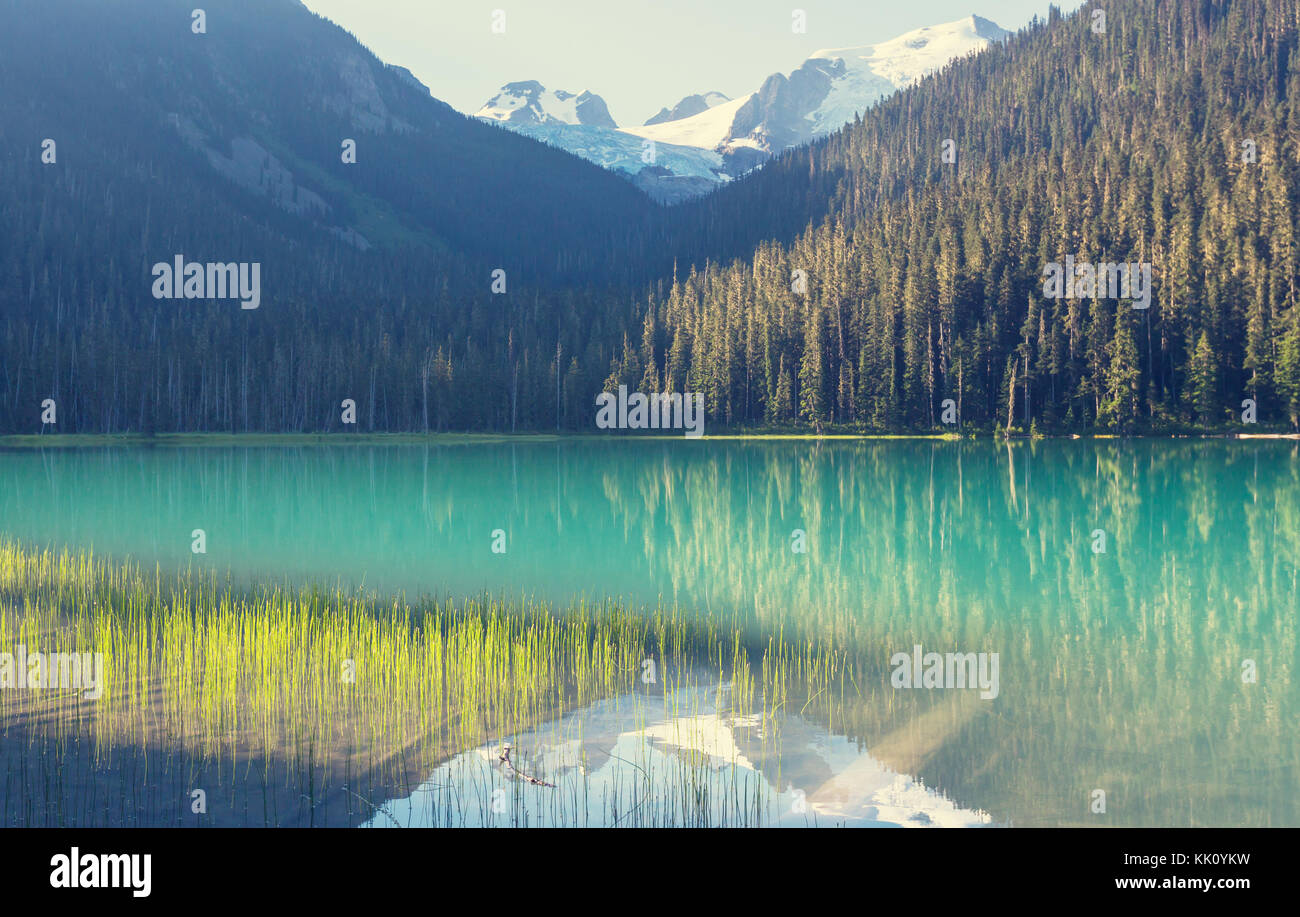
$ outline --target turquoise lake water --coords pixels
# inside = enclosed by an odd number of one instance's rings
[[[734,623],[758,646],[769,635],[828,640],[879,663],[879,680],[859,687],[836,731],[795,723],[808,786],[777,777],[768,751],[742,755],[775,807],[787,813],[798,790],[810,801],[842,788],[825,820],[889,823],[893,796],[917,793],[914,816],[933,823],[1200,825],[1300,825],[1300,759],[1296,621],[1300,600],[1300,450],[1287,441],[1055,441],[1017,442],[561,440],[458,444],[19,449],[0,452],[0,533],[31,545],[83,548],[168,569],[193,565],[231,573],[237,580],[307,582],[438,597],[487,592],[564,602],[613,598],[647,611],[661,605]],[[1000,686],[992,700],[959,688],[897,690],[889,682],[893,655],[922,652],[998,654]],[[606,728],[608,751],[642,727],[634,720]],[[702,704],[685,722],[717,728],[717,705]],[[729,723],[725,741],[742,751],[753,738]],[[1097,790],[1105,791],[1106,812],[1094,812]],[[191,550],[201,528],[207,553]],[[881,774],[902,775],[902,789]]]

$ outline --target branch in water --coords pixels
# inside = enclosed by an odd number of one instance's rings
[[[503,770],[506,774],[526,781],[531,784],[546,787],[554,788],[554,784],[526,774],[519,770],[510,759],[511,747],[507,742],[499,756],[499,763],[503,765]]]

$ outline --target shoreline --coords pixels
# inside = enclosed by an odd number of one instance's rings
[[[692,441],[681,436],[580,433],[163,433],[151,435],[135,433],[0,434],[0,450],[42,448],[82,448],[112,446],[186,447],[232,446],[409,445],[477,445],[502,443],[535,444],[588,441]],[[881,433],[731,432],[697,437],[698,441],[740,442],[819,441],[853,441],[874,442],[891,441],[986,442],[1001,443],[1055,440],[1081,441],[1146,440],[1263,440],[1300,441],[1300,433],[1288,432],[1249,433],[1225,431],[1200,433],[1188,432],[1127,434],[1102,433],[1018,434],[1008,436],[984,433]]]

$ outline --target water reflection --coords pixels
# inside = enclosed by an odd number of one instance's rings
[[[500,740],[463,753],[439,767],[410,796],[388,801],[365,827],[494,826],[600,827],[747,826],[966,827],[990,825],[989,814],[964,808],[910,776],[892,771],[849,739],[797,714],[731,714],[726,683],[709,690],[683,689],[659,696],[631,693],[595,703],[541,729],[514,737],[506,760]]]
[[[1300,825],[1300,694],[1296,619],[1300,601],[1300,457],[1295,443],[1270,441],[826,442],[690,442],[675,440],[372,447],[47,450],[0,453],[0,529],[30,542],[86,546],[167,566],[206,565],[245,579],[308,579],[416,593],[529,595],[564,603],[576,596],[619,597],[647,608],[661,602],[735,626],[757,652],[771,635],[828,641],[853,659],[857,679],[834,711],[834,730],[883,764],[1009,824]],[[1001,694],[966,716],[964,695],[890,690],[888,658],[917,644],[936,651],[1000,654]],[[207,530],[209,554],[190,554],[190,532]],[[784,781],[755,776],[754,794],[786,790]],[[1088,806],[1097,788],[1107,793],[1108,811],[1101,819]],[[944,719],[943,732],[916,729],[926,715]],[[507,553],[491,552],[494,529],[506,532]],[[796,529],[806,534],[807,554],[793,550]]]

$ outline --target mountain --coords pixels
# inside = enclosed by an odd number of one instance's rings
[[[203,235],[235,238],[258,232],[295,246],[332,234],[386,249],[423,248],[449,259],[484,258],[524,265],[554,264],[546,251],[561,220],[588,251],[614,252],[609,237],[621,220],[642,221],[652,208],[608,173],[498,130],[439,101],[407,69],[387,66],[341,29],[292,0],[270,0],[254,5],[222,0],[206,7],[207,33],[191,32],[191,11],[176,0],[35,3],[7,0],[23,13],[7,20],[0,42],[6,66],[0,69],[0,127],[13,141],[1,154],[17,169],[31,136],[56,140],[60,168],[44,168],[23,177],[34,193],[46,192],[47,220],[76,201],[51,192],[48,182],[69,172],[80,177],[67,190],[78,195],[102,186],[116,189],[111,221],[135,240],[141,257],[155,243],[161,219],[185,220],[196,200],[213,200]],[[40,10],[80,10],[73,25],[59,26]],[[569,212],[577,193],[601,204]],[[344,141],[355,141],[355,163],[345,161]],[[121,54],[142,56],[128,67]],[[83,21],[103,28],[98,36]]]
[[[945,66],[950,61],[1005,39],[1010,34],[987,19],[972,16],[951,23],[921,28],[876,45],[817,52],[789,76],[775,72],[755,91],[733,100],[717,91],[687,96],[670,109],[665,107],[640,126],[616,126],[599,96],[547,90],[535,81],[508,84],[475,114],[624,174],[658,201],[672,203],[699,196],[755,168],[772,155],[840,129],[879,100]],[[590,111],[581,112],[584,98]]]
[[[544,378],[552,362],[591,352],[622,323],[622,300],[601,291],[653,279],[672,264],[661,237],[651,232],[659,209],[625,180],[597,166],[449,108],[402,68],[387,66],[344,31],[293,0],[207,0],[205,33],[192,31],[192,5],[179,0],[0,0],[0,308],[0,430],[32,430],[33,405],[48,397],[58,400],[58,431],[287,429],[337,423],[340,398],[366,404],[361,429],[460,422],[453,401],[482,398],[510,360],[513,390],[494,410],[501,422],[556,424],[556,384]],[[181,257],[190,263],[258,265],[260,306],[246,311],[230,299],[158,299],[153,268]],[[416,402],[409,401],[408,380],[422,380]]]
[[[775,72],[754,92],[681,118],[655,120],[640,128],[625,128],[631,133],[662,142],[707,148],[728,155],[747,149],[770,155],[839,130],[878,101],[940,69],[953,60],[1006,39],[1011,34],[985,18],[971,16],[954,22],[920,28],[876,45],[818,51],[788,76]]]
[[[1060,12],[883,100],[851,127],[773,157],[757,172],[677,209],[684,233],[697,226],[714,261],[677,271],[675,283],[645,311],[641,347],[609,372],[606,384],[703,391],[709,414],[735,424],[891,430],[1111,432],[1300,429],[1300,202],[1300,70],[1300,0],[1224,0],[1190,6],[1180,0],[1107,0],[1105,30],[1093,32],[1092,4],[1066,18]],[[1069,286],[1052,283],[1068,271]]]
[[[652,143],[619,130],[601,97],[586,91],[580,93],[548,89],[535,80],[508,83],[473,115],[555,148],[566,151],[623,176],[659,203],[673,203],[704,194],[730,178],[723,154],[694,146],[670,143]]]
[[[704,394],[709,427],[953,432],[952,410],[965,430],[1105,432],[1279,429],[1300,425],[1300,154],[1300,0],[1107,0],[1107,30],[1092,31],[1092,7],[1046,19],[881,99],[848,127],[774,154],[744,145],[764,166],[676,207],[656,207],[625,178],[496,123],[461,115],[295,0],[207,0],[208,33],[190,32],[191,6],[178,0],[0,0],[7,16],[0,44],[0,432],[40,432],[43,400],[58,402],[57,432],[340,430],[340,401],[355,400],[359,430],[592,430],[595,394],[611,387]],[[258,264],[262,275],[259,308],[216,297],[158,298],[152,268],[181,256],[198,263]],[[1150,273],[1145,305],[1088,287],[1067,298],[1044,287],[1044,270],[1060,262],[1134,265]],[[890,72],[878,51],[815,58],[836,68]],[[535,128],[596,132],[635,143],[646,138],[596,125],[549,123]],[[341,140],[357,140],[357,163],[340,161]],[[682,122],[725,111],[734,99]]]
[[[617,125],[609,113],[605,102],[598,96],[586,91],[576,94],[561,90],[549,91],[536,81],[507,83],[488,103],[475,113],[475,117],[499,121],[512,127],[545,124],[580,125],[615,129]]]
[[[729,180],[728,158],[716,151],[676,144],[654,143],[619,130],[605,127],[549,121],[540,123],[524,121],[502,123],[510,130],[623,175],[655,201],[670,204],[697,197],[715,189],[720,182]]]
[[[850,122],[870,104],[943,68],[951,61],[987,47],[991,43],[1005,41],[1011,34],[991,21],[975,15],[954,22],[918,29],[877,45],[817,51],[801,68],[813,83],[828,87],[815,106],[803,115],[809,125],[808,138],[827,134]],[[772,112],[778,124],[783,120],[780,107]]]
[[[708,110],[720,104],[730,101],[730,97],[718,92],[710,92],[683,97],[672,109],[664,108],[643,123],[648,126],[664,122],[684,119]]]

